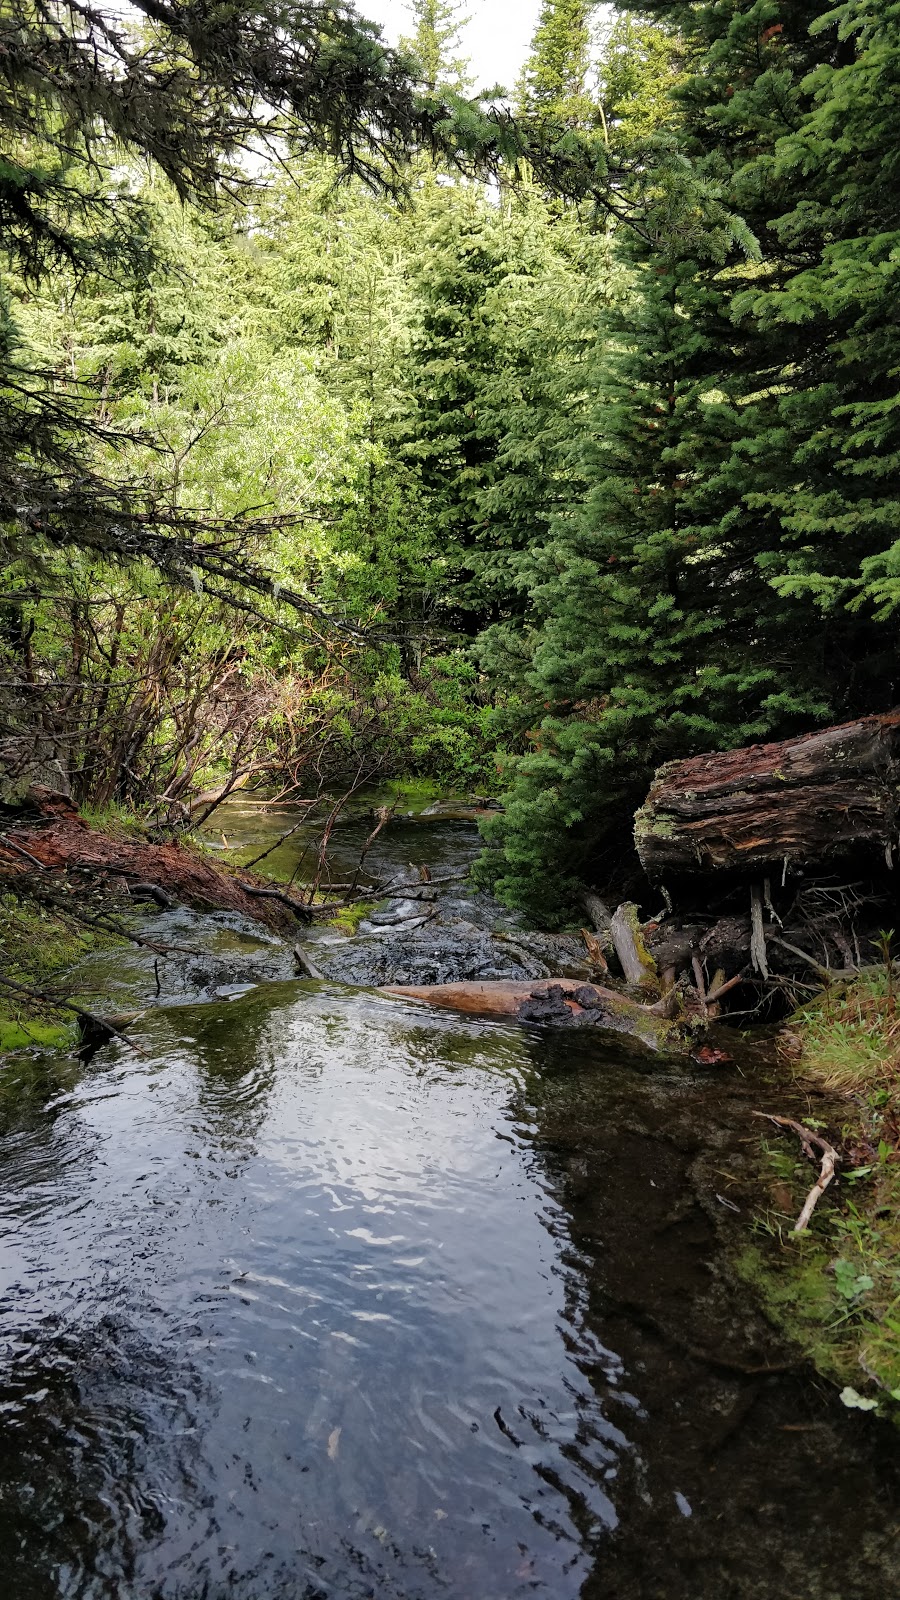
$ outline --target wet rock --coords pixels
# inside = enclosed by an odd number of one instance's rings
[[[517,981],[543,976],[541,965],[525,954],[514,956],[509,947],[473,924],[432,922],[414,927],[408,925],[376,929],[360,924],[360,936],[342,946],[318,946],[317,957],[327,977],[333,981],[370,986],[398,984],[442,984],[489,978],[502,978]]]
[[[376,924],[371,920],[367,919],[360,922],[358,931],[361,936],[384,936],[396,933],[401,929],[406,932],[421,928],[428,919],[420,915],[415,921],[402,921],[398,923],[389,923],[385,925]]]

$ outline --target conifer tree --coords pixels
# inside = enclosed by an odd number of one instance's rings
[[[588,87],[590,68],[590,18],[596,7],[596,0],[542,0],[542,6],[532,43],[532,53],[524,69],[519,97],[523,107],[541,117],[576,125],[591,120],[592,108]]]
[[[422,80],[432,95],[439,89],[447,89],[463,95],[471,86],[470,62],[463,52],[462,33],[469,19],[465,12],[463,0],[410,0],[411,17],[414,25],[412,34],[401,36],[400,47],[413,55],[421,68]]]
[[[522,610],[523,590],[516,557],[545,527],[559,487],[556,477],[561,440],[566,437],[565,404],[559,391],[557,364],[570,336],[565,324],[584,292],[584,276],[579,272],[577,219],[554,224],[544,203],[533,193],[498,207],[472,189],[449,198],[445,189],[437,188],[420,208],[417,255],[412,268],[417,303],[410,362],[411,408],[403,451],[416,464],[439,532],[445,608],[470,634]]]
[[[893,86],[900,72],[900,7],[863,4],[828,13],[801,0],[737,10],[659,2],[654,13],[683,30],[684,73],[666,124],[650,119],[684,161],[685,183],[660,186],[659,203],[629,245],[635,299],[606,329],[585,443],[588,498],[553,524],[547,545],[531,549],[533,750],[519,765],[505,817],[495,825],[498,879],[509,898],[545,908],[548,880],[571,909],[580,883],[602,877],[602,851],[628,832],[630,812],[654,765],[664,758],[786,733],[894,703],[900,666],[889,618],[900,601],[896,536],[897,380],[895,258],[900,231],[899,185],[884,186],[880,151],[896,148]],[[699,223],[710,184],[749,230],[717,242]],[[633,77],[634,58],[600,70],[605,97]]]

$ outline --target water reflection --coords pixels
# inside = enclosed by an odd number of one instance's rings
[[[0,1557],[16,1600],[312,1600],[438,1600],[576,1600],[821,1597],[824,1549],[842,1600],[890,1595],[894,1478],[872,1432],[796,1376],[757,1378],[735,1368],[771,1361],[771,1342],[733,1290],[704,1201],[703,1154],[731,1116],[724,1086],[701,1137],[698,1111],[709,1089],[679,1070],[635,1071],[619,1041],[533,1033],[426,1013],[380,997],[289,987],[225,1005],[165,1012],[148,1021],[142,1059],[110,1052],[60,1086],[17,1067],[23,1114],[15,1123],[16,1078],[6,1079],[8,1128],[0,1149],[2,1187]]]
[[[620,1519],[614,1537],[593,1541],[593,1566],[581,1592],[586,1600],[694,1600],[698,1596],[769,1600],[775,1595],[859,1597],[900,1596],[895,1564],[900,1547],[900,1456],[892,1427],[870,1428],[844,1412],[831,1388],[814,1381],[763,1320],[732,1271],[719,1224],[746,1229],[719,1206],[723,1170],[752,1173],[752,1159],[740,1142],[766,1088],[740,1075],[695,1075],[684,1063],[659,1063],[649,1072],[623,1060],[621,1042],[534,1031],[529,1040],[537,1071],[529,1076],[525,1113],[536,1129],[532,1147],[566,1219],[566,1242],[559,1255],[567,1291],[563,1322],[567,1346],[610,1421],[621,1423],[632,1445],[618,1460],[614,1496]]]
[[[561,1285],[555,1269],[565,1219],[527,1158],[528,1133],[508,1109],[528,1062],[519,1035],[411,1018],[387,1001],[338,1002],[326,995],[264,1006],[259,997],[214,1010],[165,1014],[148,1029],[148,1057],[87,1076],[54,1123],[53,1146],[72,1204],[52,1195],[9,1230],[0,1327],[31,1351],[15,1382],[8,1353],[3,1397],[10,1419],[0,1526],[0,1554],[16,1573],[18,1595],[254,1594],[296,1593],[299,1578],[327,1594],[576,1595],[586,1572],[585,1520],[612,1527],[616,1514],[600,1484],[624,1441],[620,1429],[607,1425],[558,1339]],[[596,1470],[583,1483],[566,1458],[588,1414]]]

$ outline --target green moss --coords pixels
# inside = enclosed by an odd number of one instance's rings
[[[0,1054],[6,1054],[25,1048],[37,1046],[51,1050],[71,1048],[75,1040],[75,1026],[55,1023],[29,1018],[27,1022],[11,1016],[5,1011],[0,1011]]]
[[[862,1379],[852,1340],[832,1338],[833,1325],[843,1312],[833,1276],[829,1274],[830,1255],[819,1240],[811,1238],[803,1243],[789,1244],[782,1235],[777,1248],[761,1244],[748,1246],[735,1263],[738,1276],[752,1288],[772,1321],[789,1340],[798,1345],[821,1373],[842,1386]]]
[[[794,1075],[841,1096],[819,1127],[843,1156],[838,1178],[816,1210],[808,1233],[797,1236],[792,1227],[816,1174],[800,1156],[795,1136],[768,1137],[761,1142],[761,1173],[772,1185],[773,1207],[756,1222],[761,1243],[748,1249],[737,1263],[739,1273],[756,1289],[774,1321],[802,1348],[819,1371],[849,1391],[848,1404],[874,1405],[900,1419],[900,1097],[897,1074],[898,1054],[897,980],[892,965],[863,973],[854,983],[828,990],[792,1019],[788,1035]]]
[[[650,836],[666,839],[673,837],[676,829],[675,819],[669,814],[662,812],[657,812],[648,807],[643,807],[635,813],[634,833],[635,841],[639,846],[643,839]]]
[[[358,931],[359,924],[375,909],[376,901],[367,903],[358,903],[342,909],[327,925],[352,935]]]
[[[0,951],[2,955],[1,975],[39,993],[56,988],[61,975],[89,952],[118,943],[115,939],[73,925],[65,919],[7,894],[0,896]],[[0,987],[0,1055],[37,1046],[47,1049],[71,1049],[74,1037],[73,1016],[65,1009]]]
[[[424,777],[407,777],[390,786],[392,792],[383,803],[390,804],[396,799],[398,812],[406,811],[418,814],[437,801],[447,797],[446,785],[442,786],[432,778]]]

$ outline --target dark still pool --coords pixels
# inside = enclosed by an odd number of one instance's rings
[[[754,1101],[744,1079],[707,1079],[602,1037],[547,1035],[429,1013],[383,997],[288,983],[219,1004],[161,1011],[140,1025],[140,1054],[116,1045],[85,1065],[34,1060],[7,1066],[1,1079],[0,1532],[1,1591],[13,1600],[551,1600],[604,1600],[889,1599],[900,1594],[896,1436],[886,1425],[848,1413],[777,1344],[728,1270],[717,1218],[716,1173]]]

